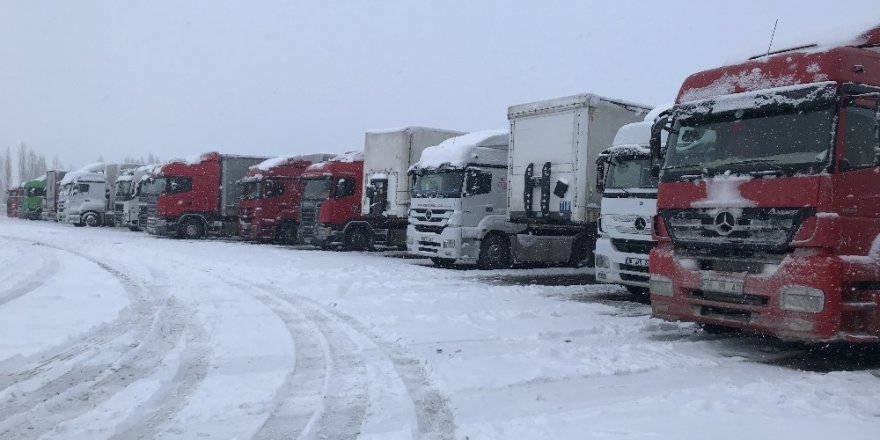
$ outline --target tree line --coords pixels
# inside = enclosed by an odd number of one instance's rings
[[[7,146],[4,153],[0,158],[0,200],[6,201],[7,190],[18,186],[25,181],[44,176],[48,170],[70,170],[74,167],[65,167],[56,154],[52,157],[51,162],[47,162],[45,156],[23,143],[17,149],[14,160],[11,149]],[[137,164],[142,165],[159,163],[159,158],[151,153],[146,156],[135,157],[127,156],[119,163],[128,164]],[[99,156],[96,162],[104,162],[103,157]]]

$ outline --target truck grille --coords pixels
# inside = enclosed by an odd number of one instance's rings
[[[612,246],[619,252],[628,253],[643,254],[648,255],[655,244],[651,241],[632,240],[622,239],[611,239]]]
[[[320,212],[321,202],[315,201],[303,201],[301,205],[301,222],[299,230],[303,237],[310,237],[314,236],[314,230],[319,218]]]
[[[425,232],[438,234],[442,232],[445,226],[424,225],[418,224],[413,227],[419,232]]]
[[[138,209],[138,221],[140,225],[147,225],[147,218],[156,218],[156,213],[157,197],[153,196],[140,196],[138,200],[139,204]]]
[[[748,248],[762,250],[780,251],[786,249],[803,220],[815,214],[815,208],[745,208],[728,210],[715,208],[708,209],[683,209],[665,210],[661,213],[671,238],[677,247],[694,248],[709,247],[732,248]]]

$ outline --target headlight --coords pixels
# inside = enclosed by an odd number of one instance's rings
[[[824,308],[824,292],[820,289],[804,286],[786,286],[780,289],[780,307],[784,310],[803,312],[812,312],[810,313],[821,312]]]
[[[595,257],[595,267],[600,268],[610,268],[610,262],[608,257],[604,255],[600,254],[596,254]]]
[[[651,275],[649,282],[649,287],[650,293],[663,296],[673,296],[673,285],[672,280],[666,277],[658,275]]]

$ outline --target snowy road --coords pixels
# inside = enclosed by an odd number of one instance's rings
[[[709,336],[686,324],[672,324],[649,318],[649,308],[613,286],[589,285],[587,270],[549,269],[490,271],[440,270],[421,260],[397,258],[379,253],[339,253],[210,240],[192,242],[155,238],[125,230],[87,228],[0,218],[0,439],[36,438],[131,439],[139,438],[476,439],[695,438],[822,438],[875,439],[880,429],[880,356],[874,351],[812,350],[749,336]]]

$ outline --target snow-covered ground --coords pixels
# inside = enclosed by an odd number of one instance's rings
[[[822,438],[875,439],[880,431],[880,357],[874,351],[810,350],[752,336],[709,336],[691,326],[650,319],[648,305],[633,300],[619,287],[590,284],[589,270],[557,268],[492,271],[442,270],[422,260],[379,253],[338,253],[213,240],[179,241],[106,228],[75,228],[64,225],[0,218],[0,438],[132,439],[136,438],[483,439],[663,439]]]

